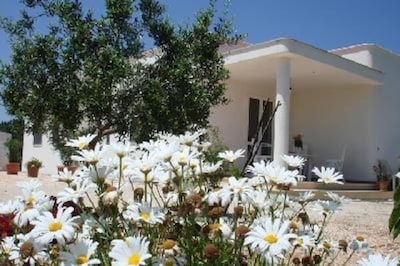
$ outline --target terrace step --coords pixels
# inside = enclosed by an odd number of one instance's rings
[[[376,190],[329,190],[309,189],[292,189],[289,191],[289,195],[293,196],[297,196],[302,192],[312,191],[315,195],[315,198],[320,199],[329,199],[327,196],[327,191],[336,193],[337,194],[341,196],[344,196],[351,199],[370,200],[389,200],[393,199],[393,193],[392,191],[384,192]]]
[[[320,190],[338,190],[336,191],[345,190],[377,190],[377,185],[374,183],[356,183],[346,182],[343,184],[333,184],[335,183],[327,184],[319,182],[305,181],[304,182],[300,182],[292,189],[305,189],[309,190],[313,189]]]

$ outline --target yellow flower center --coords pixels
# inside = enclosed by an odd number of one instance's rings
[[[62,229],[62,224],[60,222],[56,221],[52,222],[51,222],[48,228],[50,232],[54,232]]]
[[[274,244],[274,243],[278,242],[278,237],[274,234],[270,234],[266,235],[263,239],[270,244]]]
[[[76,260],[76,262],[78,265],[83,264],[87,262],[88,262],[89,259],[85,256],[83,254],[82,256],[78,256]]]
[[[324,183],[327,183],[331,182],[331,177],[327,176],[323,177],[322,179]]]
[[[301,238],[297,238],[296,241],[297,245],[302,245],[303,243],[303,239]]]
[[[178,164],[182,165],[186,165],[187,163],[187,157],[182,155],[178,157]]]
[[[150,218],[150,214],[148,213],[143,213],[142,212],[141,217],[143,220],[148,220]]]
[[[138,265],[140,261],[140,255],[137,253],[135,253],[129,257],[128,260],[128,265]]]
[[[36,202],[36,201],[35,197],[28,197],[25,201],[25,202],[27,205],[31,205]]]
[[[323,247],[326,249],[330,249],[331,248],[331,244],[325,241],[323,244]]]
[[[81,141],[80,143],[79,141],[78,147],[79,145],[79,149],[84,149],[87,145],[87,143],[83,141]]]
[[[357,235],[356,238],[357,241],[363,242],[365,239],[362,235]]]

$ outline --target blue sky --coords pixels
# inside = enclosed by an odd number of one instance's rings
[[[230,16],[234,17],[234,27],[238,33],[247,34],[246,41],[253,43],[261,42],[281,37],[291,37],[327,50],[362,43],[375,43],[400,55],[400,18],[399,14],[400,0],[334,0],[330,1],[318,0],[246,0],[231,0],[231,5],[229,9]],[[204,8],[208,5],[208,0],[161,0],[168,8],[167,13],[171,20],[177,23],[183,23],[190,22],[199,8]],[[0,0],[0,15],[5,17],[16,18],[21,7],[18,0]],[[7,34],[0,32],[0,60],[9,62],[10,51]],[[104,9],[102,0],[83,0],[85,6],[94,10],[96,14],[101,14]],[[9,119],[4,109],[0,105],[0,121]],[[220,6],[224,2],[220,0]]]

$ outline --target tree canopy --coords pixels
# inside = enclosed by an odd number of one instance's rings
[[[81,0],[22,0],[27,10],[21,11],[21,18],[15,21],[5,18],[1,19],[1,27],[9,33],[12,50],[11,63],[1,65],[0,71],[1,95],[9,113],[25,120],[27,132],[47,132],[53,145],[62,150],[67,138],[86,133],[98,134],[95,141],[115,132],[122,136],[130,136],[139,141],[149,138],[155,131],[167,131],[173,133],[181,133],[194,125],[206,126],[211,107],[225,102],[224,92],[226,88],[224,81],[229,77],[218,49],[222,44],[236,40],[238,36],[233,35],[231,21],[224,16],[218,16],[215,1],[210,1],[209,8],[200,11],[192,24],[176,25],[166,18],[166,8],[156,0],[105,0],[105,13],[97,16],[90,10],[85,10]],[[156,47],[148,51],[144,50],[144,38],[150,38]],[[46,32],[36,27],[37,21],[47,19],[48,25]]]

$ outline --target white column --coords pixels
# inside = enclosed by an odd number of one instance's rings
[[[289,127],[290,99],[290,63],[289,59],[285,58],[278,61],[276,69],[276,104],[280,103],[274,118],[274,138],[273,151],[274,159],[281,164],[283,163],[281,156],[288,153],[289,145]]]

